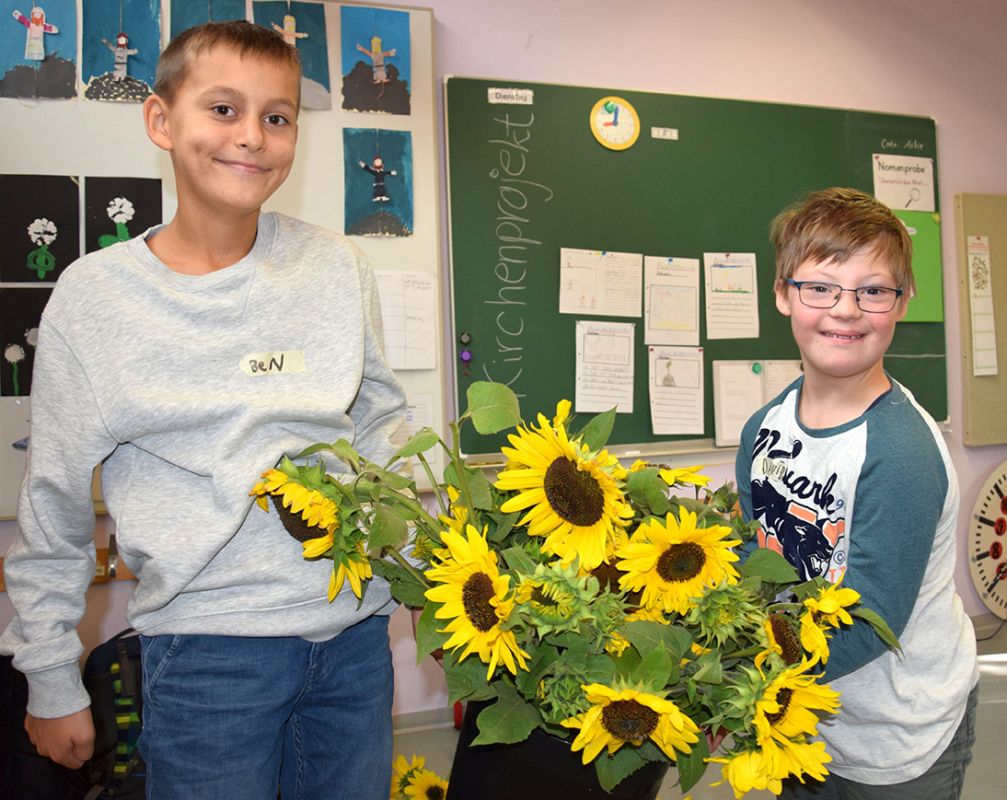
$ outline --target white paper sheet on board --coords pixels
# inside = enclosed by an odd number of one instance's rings
[[[758,338],[759,332],[756,257],[754,253],[703,253],[705,279],[707,339]]]
[[[699,259],[645,256],[644,263],[645,344],[699,346]]]
[[[576,325],[576,378],[575,411],[587,413],[601,412],[617,407],[617,413],[633,413],[634,349],[634,323],[613,323],[579,320]]]
[[[988,236],[970,235],[967,239],[970,308],[972,337],[972,359],[974,376],[996,376],[998,371],[990,251]]]
[[[567,314],[589,314],[625,317],[640,317],[642,313],[643,254],[560,248],[560,287],[559,312]]]
[[[742,429],[752,415],[776,396],[800,375],[800,360],[719,360],[712,363],[714,398],[715,442],[716,446],[730,446],[739,444]]]
[[[658,435],[699,434],[704,433],[704,369],[702,348],[650,346],[648,352],[650,410],[653,433]]]
[[[874,188],[874,193],[878,200],[893,209],[935,212],[935,200],[932,158],[874,153],[872,157]]]
[[[381,304],[386,358],[393,370],[435,369],[437,348],[436,335],[436,279],[433,274],[425,271],[375,270]]]

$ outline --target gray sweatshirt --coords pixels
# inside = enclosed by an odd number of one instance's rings
[[[406,400],[382,353],[381,322],[375,281],[362,253],[344,237],[281,215],[262,214],[253,250],[237,264],[204,276],[176,274],[157,259],[141,237],[83,257],[63,273],[42,316],[33,374],[30,447],[18,512],[19,530],[5,560],[5,576],[16,616],[0,638],[0,652],[14,654],[14,666],[28,675],[30,713],[41,718],[66,715],[89,705],[77,664],[83,648],[75,630],[84,609],[84,596],[94,572],[91,470],[101,462],[104,499],[116,526],[120,557],[140,580],[126,612],[130,623],[144,634],[189,633],[326,639],[373,613],[390,613],[395,606],[382,579],[375,578],[360,607],[347,586],[331,606],[326,597],[332,561],[307,562],[272,510],[264,514],[248,494],[262,472],[313,443],[347,438],[362,454],[382,464],[393,452],[388,439],[401,422]]]

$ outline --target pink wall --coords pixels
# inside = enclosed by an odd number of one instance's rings
[[[958,313],[952,198],[959,192],[1007,193],[1007,160],[1002,152],[1007,126],[1007,4],[1000,0],[714,0],[629,0],[620,3],[591,0],[429,0],[435,15],[435,65],[438,82],[446,75],[494,77],[827,106],[931,116],[938,122],[940,203],[945,215],[943,244],[951,432],[947,439],[959,474],[963,509],[957,582],[969,613],[985,611],[971,586],[965,561],[964,520],[986,475],[1007,456],[1007,445],[968,449],[962,442]],[[431,663],[415,668],[407,619],[397,613],[393,625],[397,680],[396,712],[442,707],[447,701],[442,679]],[[128,583],[107,592],[94,589],[83,632],[91,645],[122,627]],[[15,526],[0,521],[0,553],[7,548]],[[732,470],[725,463],[711,470],[716,480],[732,479]],[[12,616],[6,596],[0,595],[0,627]],[[893,513],[913,499],[893,498]]]

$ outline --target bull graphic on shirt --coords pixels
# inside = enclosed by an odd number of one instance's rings
[[[762,523],[763,531],[760,535],[760,545],[769,547],[779,552],[798,569],[802,581],[827,573],[837,543],[825,534],[826,527],[834,535],[845,527],[841,521],[838,526],[825,519],[819,519],[813,510],[784,496],[777,491],[768,479],[752,481],[752,501],[754,517]]]

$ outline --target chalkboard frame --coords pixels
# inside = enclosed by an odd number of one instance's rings
[[[936,127],[932,118],[864,111],[507,80],[449,76],[444,83],[455,408],[465,409],[465,390],[472,381],[490,379],[508,383],[520,394],[525,419],[552,413],[559,398],[574,399],[574,327],[579,318],[636,322],[634,414],[618,414],[610,443],[624,453],[662,454],[713,449],[712,361],[723,359],[791,359],[799,357],[787,320],[776,311],[772,293],[774,262],[767,229],[774,215],[807,192],[837,184],[873,191],[873,153],[929,157],[934,162],[934,195],[937,204]],[[701,345],[704,349],[705,422],[703,435],[655,436],[651,431],[642,318],[580,317],[558,313],[560,247],[640,253],[652,256],[702,258],[704,252],[756,253],[761,335],[756,339],[706,340],[703,301],[700,305]],[[902,322],[898,326],[885,366],[939,421],[948,417],[944,322]],[[635,146],[617,153],[600,146],[590,132],[589,113],[598,98],[615,94],[631,102],[641,117],[643,132]],[[499,461],[505,435],[481,436],[470,428],[463,430],[462,450],[475,460]]]

